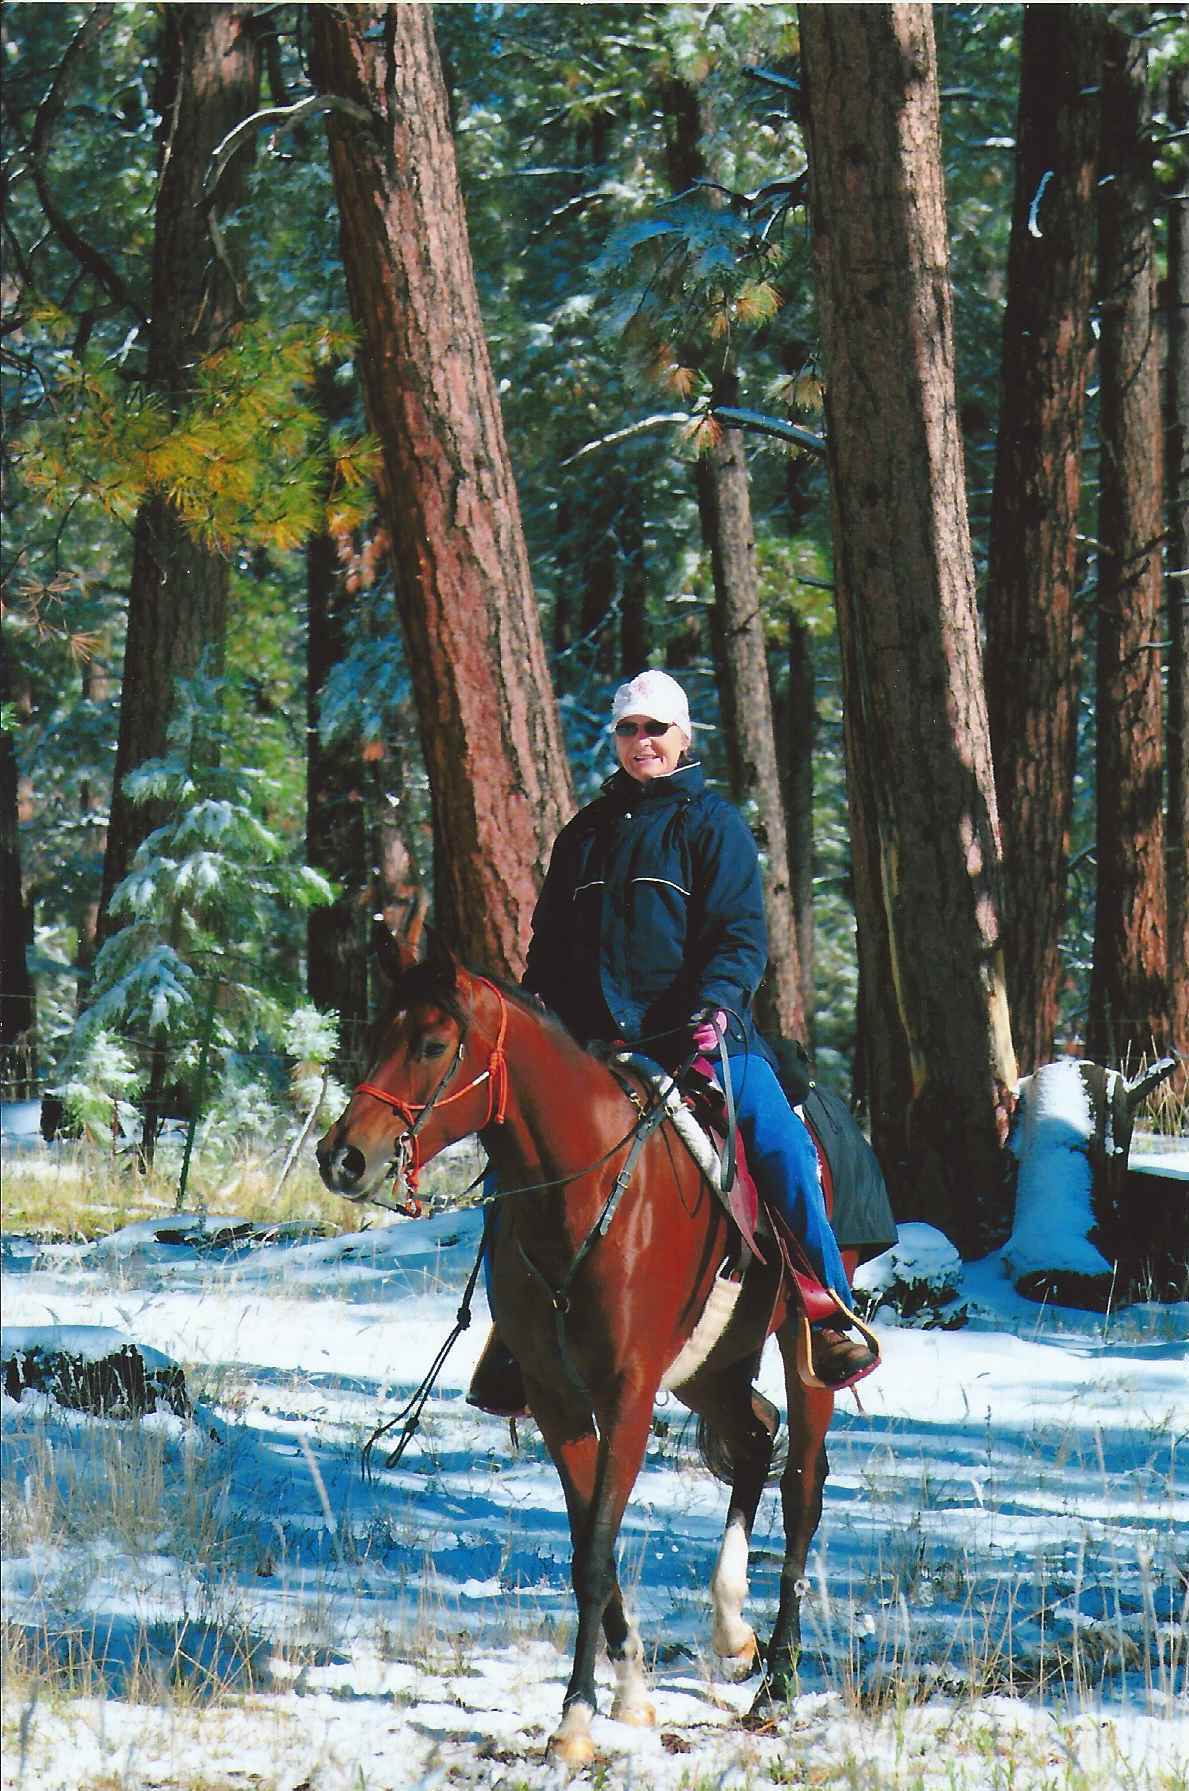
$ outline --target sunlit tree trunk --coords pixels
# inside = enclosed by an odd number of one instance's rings
[[[195,362],[217,345],[240,311],[235,276],[226,252],[218,253],[208,225],[209,200],[202,187],[213,150],[233,127],[257,108],[261,64],[251,6],[182,4],[160,8],[161,51],[158,105],[162,120],[161,167],[155,214],[148,385],[169,407],[181,406],[190,390]],[[224,557],[195,542],[166,496],[154,495],[143,503],[135,524],[114,785],[103,876],[102,909],[127,871],[137,845],[161,819],[153,804],[132,805],[121,782],[130,770],[164,751],[177,679],[192,676],[205,652],[211,671],[221,670],[229,571]],[[243,197],[244,151],[226,169],[216,193],[215,214],[235,208]]]
[[[1000,838],[991,762],[954,380],[954,353],[938,122],[938,91],[930,9],[922,5],[806,6],[800,8],[818,297],[823,337],[838,615],[843,649],[850,799],[855,806],[856,886],[867,1029],[883,1027],[865,1052],[874,1141],[891,1175],[897,1212],[941,1224],[968,1249],[1004,1218],[1003,1153],[1015,1079],[1000,938]]]
[[[1099,559],[1098,563],[1096,919],[1086,1051],[1098,1061],[1130,1066],[1169,1043],[1169,1016],[1161,668],[1162,431],[1159,354],[1155,331],[1155,272],[1150,114],[1145,47],[1114,26],[1107,27],[1103,74],[1101,173],[1099,197],[1101,315]]]
[[[806,1039],[807,1026],[791,890],[786,828],[756,562],[748,470],[742,431],[721,428],[695,464],[695,484],[704,544],[710,556],[715,596],[711,626],[731,793],[751,822],[763,855],[769,958],[768,970],[756,999],[757,1016],[763,1029],[790,1041]],[[674,194],[687,191],[706,171],[702,141],[703,123],[697,94],[683,81],[668,81],[663,89],[669,181]],[[738,403],[735,376],[725,373],[714,396],[720,404]]]
[[[704,540],[710,553],[715,591],[712,627],[720,679],[719,698],[732,794],[750,820],[763,856],[769,959],[768,971],[755,1000],[760,1026],[784,1039],[804,1040],[807,1032],[789,874],[789,858],[762,616],[760,608],[749,485],[742,432],[730,428],[699,458],[695,473]]]
[[[1096,247],[1094,194],[1097,167],[1102,8],[1085,5],[1024,7],[1016,166],[986,604],[988,708],[1007,875],[1004,944],[1013,1036],[1023,1073],[1052,1058],[1062,975],[1059,940],[1064,914],[1078,708],[1080,633],[1074,601],[1078,572],[1078,515]]]
[[[1167,849],[1168,875],[1168,978],[1172,1001],[1171,1043],[1189,1054],[1189,178],[1187,174],[1168,203],[1167,352],[1166,411],[1168,534],[1166,584],[1169,638],[1167,724],[1168,790]],[[1175,70],[1170,83],[1170,120],[1182,132],[1189,126],[1189,69]]]
[[[539,880],[552,840],[572,809],[570,781],[539,623],[498,401],[478,305],[430,6],[324,5],[310,9],[314,78],[325,93],[349,101],[356,116],[330,113],[328,125],[348,290],[361,341],[360,365],[370,423],[383,445],[381,499],[392,542],[399,602],[434,808],[436,921],[449,941],[477,966],[515,976],[522,967]]]

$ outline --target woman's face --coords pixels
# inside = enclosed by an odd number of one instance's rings
[[[674,724],[670,724],[659,734],[651,734],[646,730],[660,725],[646,715],[624,716],[616,725],[614,739],[619,764],[629,776],[642,783],[671,774],[676,768],[682,752],[689,746],[688,737]]]

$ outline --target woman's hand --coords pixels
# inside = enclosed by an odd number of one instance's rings
[[[711,1010],[707,1009],[691,1018],[691,1040],[700,1052],[707,1053],[716,1050],[726,1028],[727,1018],[724,1010]]]

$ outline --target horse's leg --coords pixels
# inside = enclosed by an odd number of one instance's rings
[[[752,1716],[765,1716],[774,1703],[787,1701],[793,1692],[801,1644],[800,1609],[807,1556],[821,1516],[824,1485],[828,1470],[825,1440],[833,1409],[833,1394],[804,1387],[799,1378],[794,1357],[794,1339],[791,1325],[784,1325],[777,1334],[785,1369],[789,1424],[788,1457],[780,1485],[785,1545],[777,1618],[769,1646],[764,1679],[752,1707]]]
[[[529,1390],[534,1415],[564,1484],[573,1541],[572,1575],[579,1617],[573,1668],[564,1701],[562,1722],[549,1744],[549,1754],[573,1766],[587,1763],[595,1753],[589,1725],[596,1707],[595,1674],[599,1629],[602,1625],[618,1683],[612,1716],[622,1721],[651,1725],[656,1715],[646,1698],[642,1647],[636,1626],[626,1616],[615,1568],[614,1548],[624,1510],[642,1461],[651,1423],[652,1401],[638,1397],[623,1401],[597,1442],[590,1428],[579,1436],[556,1403]]]
[[[778,1419],[776,1409],[750,1385],[757,1364],[754,1359],[732,1365],[703,1384],[694,1381],[678,1395],[713,1428],[731,1460],[733,1476],[724,1534],[710,1584],[713,1613],[712,1644],[718,1655],[742,1668],[751,1668],[759,1651],[754,1631],[741,1615],[748,1591],[748,1559],[755,1516],[766,1481]]]

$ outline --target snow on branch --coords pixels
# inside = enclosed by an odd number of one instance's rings
[[[802,427],[765,413],[739,407],[715,405],[703,411],[681,411],[653,414],[591,440],[559,463],[561,468],[569,467],[597,450],[611,446],[653,429],[669,426],[691,427],[709,417],[727,426],[773,437],[796,446],[818,458],[826,456],[826,438]]]

